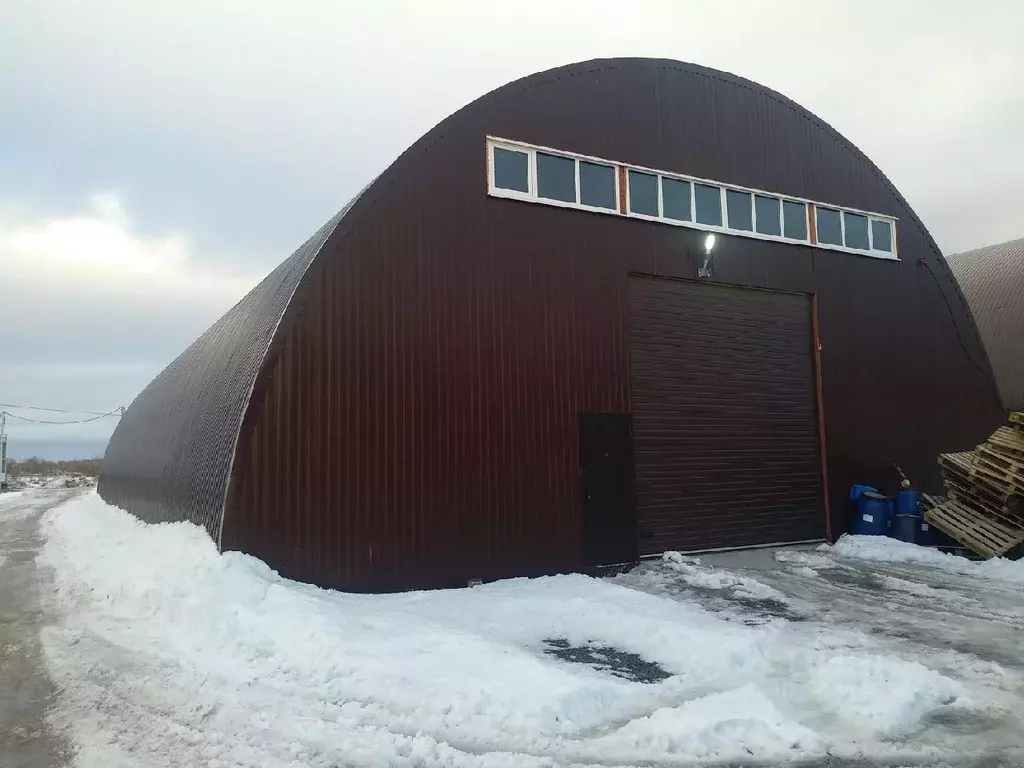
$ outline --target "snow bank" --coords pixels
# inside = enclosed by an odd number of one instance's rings
[[[764,752],[766,747],[778,754],[821,747],[821,739],[817,734],[782,714],[766,695],[752,684],[728,692],[710,694],[684,703],[676,707],[663,708],[627,724],[616,733],[598,740],[607,756],[624,761],[629,761],[638,749],[653,750],[667,754],[687,753],[698,758],[712,757],[723,752],[733,752],[738,747],[748,753]]]
[[[56,587],[48,606],[57,623],[42,634],[46,662],[62,694],[52,716],[55,725],[71,723],[79,768],[146,766],[448,766],[661,763],[696,759],[781,761],[810,755],[886,753],[895,733],[916,734],[925,720],[966,695],[961,684],[912,662],[876,654],[866,637],[860,645],[804,623],[745,626],[687,604],[581,576],[510,580],[469,589],[384,595],[352,595],[284,580],[257,559],[236,553],[220,554],[204,531],[186,522],[148,526],[105,504],[92,492],[48,512],[43,524],[47,538],[39,563],[52,569]],[[655,685],[628,682],[589,666],[565,662],[543,653],[545,639],[622,648],[659,664],[673,676]],[[681,572],[700,582],[767,594],[743,579],[673,559]]]
[[[915,564],[929,566],[955,573],[1016,583],[1024,583],[1024,560],[1014,561],[998,558],[980,562],[881,536],[866,536],[844,535],[833,545],[822,545],[818,551],[840,556],[878,562]]]
[[[17,490],[15,491],[8,491],[0,493],[0,511],[5,507],[23,499],[25,495],[25,491]]]
[[[41,475],[20,475],[10,479],[10,487],[15,490],[50,490],[68,488],[84,488],[97,485],[97,478],[76,473],[67,474]]]
[[[787,602],[786,595],[752,578],[719,569],[702,563],[699,557],[685,556],[678,552],[670,551],[663,554],[663,562],[671,570],[677,573],[688,584],[695,587],[714,590],[729,590],[734,596],[760,600],[768,599],[783,603]]]

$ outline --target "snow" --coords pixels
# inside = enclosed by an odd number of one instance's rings
[[[220,553],[202,529],[187,523],[148,525],[102,502],[93,490],[48,512],[42,523],[46,541],[38,562],[53,573],[54,590],[45,607],[55,622],[41,634],[48,669],[62,693],[51,717],[54,725],[69,724],[78,767],[130,766],[549,766],[567,763],[656,764],[701,759],[778,761],[824,755],[929,754],[950,745],[928,725],[949,710],[973,712],[984,692],[923,665],[928,662],[879,652],[870,637],[817,625],[775,621],[751,626],[714,614],[697,605],[578,575],[504,581],[465,589],[385,595],[346,594],[285,580],[257,559],[237,553]],[[657,684],[634,683],[587,665],[563,661],[543,652],[546,639],[621,649],[662,666],[671,676]],[[757,597],[786,598],[761,582],[673,554],[664,564],[688,583]]]
[[[52,490],[56,489],[88,487],[96,484],[96,478],[77,473],[60,474],[20,475],[10,479],[9,485],[13,491],[18,492],[25,490]]]
[[[878,562],[915,564],[928,566],[954,573],[988,579],[1024,584],[1024,560],[1014,561],[998,558],[979,562],[882,536],[867,536],[845,535],[834,545],[821,545],[819,551],[843,557]]]
[[[813,568],[802,565],[795,565],[790,568],[791,572],[801,576],[810,578],[818,576],[817,571]]]
[[[809,685],[828,705],[834,716],[852,732],[868,736],[877,734],[896,735],[920,723],[922,711],[933,710],[937,702],[951,705],[967,695],[962,685],[931,670],[919,663],[900,661],[878,656],[871,657],[836,654],[812,671]],[[888,696],[879,697],[875,685],[865,685],[866,679],[888,687]]]
[[[821,739],[816,733],[784,716],[766,695],[752,684],[729,691],[711,694],[687,702],[675,708],[662,708],[645,717],[634,720],[624,726],[614,736],[601,739],[607,756],[629,761],[632,751],[642,748],[668,754],[687,754],[697,758],[710,757],[742,749],[753,755],[756,750],[781,754],[802,749],[821,748]]]
[[[943,589],[885,574],[877,576],[885,588],[904,592],[921,597],[942,599],[949,601],[954,601],[963,599],[959,594],[950,590]]]
[[[714,590],[730,590],[735,596],[763,600],[773,600],[783,603],[787,602],[784,594],[752,578],[717,569],[712,566],[702,564],[700,557],[690,557],[671,551],[663,554],[663,561],[669,569],[681,575],[682,579],[691,586]]]
[[[833,567],[835,564],[834,560],[823,555],[799,550],[778,550],[773,555],[773,559],[778,562],[802,566],[812,569],[827,567]]]

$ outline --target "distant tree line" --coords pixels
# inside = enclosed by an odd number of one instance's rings
[[[92,477],[98,477],[101,463],[101,458],[53,461],[35,457],[31,457],[23,460],[8,460],[7,465],[8,476],[12,478],[34,476],[54,476],[68,474],[79,474]]]

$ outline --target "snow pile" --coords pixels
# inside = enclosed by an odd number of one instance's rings
[[[932,709],[937,701],[951,705],[965,694],[963,686],[918,663],[901,661],[878,656],[870,657],[841,654],[833,656],[812,671],[809,688],[827,702],[834,717],[848,729],[851,735],[869,737],[877,734],[896,735],[920,723],[922,708]],[[877,698],[865,684],[865,680],[886,681],[888,696]]]
[[[41,635],[47,664],[62,693],[51,721],[71,726],[79,768],[107,766],[424,766],[551,766],[568,762],[650,764],[706,758],[726,761],[751,758],[770,763],[810,756],[933,752],[941,747],[926,723],[951,706],[966,706],[972,696],[966,686],[915,663],[877,654],[872,639],[798,623],[745,626],[687,604],[581,576],[517,579],[467,589],[387,595],[344,594],[284,580],[260,561],[238,553],[220,554],[203,530],[185,523],[148,526],[105,504],[93,492],[49,511],[42,524],[48,540],[38,560],[54,574],[56,589],[47,606],[57,621]],[[621,649],[660,665],[673,676],[657,684],[632,683],[590,666],[559,660],[543,651],[549,640]],[[699,582],[765,595],[755,584],[672,557],[680,572]],[[910,739],[895,748],[892,738]]]
[[[832,559],[823,555],[800,550],[777,550],[772,556],[775,561],[799,566],[803,566],[811,569],[835,567],[835,561]]]
[[[766,751],[780,755],[820,744],[820,739],[814,732],[783,715],[765,695],[752,684],[726,692],[710,694],[687,702],[677,707],[660,709],[647,716],[631,721],[615,734],[598,740],[607,757],[627,761],[640,749],[656,751],[665,754],[687,754],[699,758],[744,751],[748,754]]]
[[[924,565],[959,574],[1024,584],[1024,560],[1012,561],[1000,558],[979,562],[882,536],[843,535],[835,545],[822,545],[818,550],[843,557],[879,562]]]
[[[668,568],[676,573],[688,584],[694,587],[715,590],[729,590],[736,597],[759,600],[772,600],[782,603],[787,602],[786,595],[752,578],[721,570],[702,563],[699,557],[685,556],[678,552],[670,551],[663,554],[663,562]]]
[[[31,475],[19,476],[11,478],[9,484],[12,490],[50,490],[68,488],[84,488],[96,485],[98,479],[85,475],[73,473],[71,474],[39,475]]]

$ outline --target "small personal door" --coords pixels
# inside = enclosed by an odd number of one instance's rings
[[[635,476],[632,436],[632,416],[625,413],[580,413],[579,418],[579,450],[584,558],[587,566],[609,565],[631,562],[637,560],[637,548],[634,480]]]

